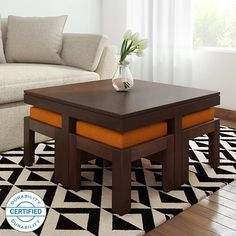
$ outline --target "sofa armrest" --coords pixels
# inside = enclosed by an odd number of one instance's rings
[[[114,46],[106,46],[103,51],[102,56],[99,63],[97,68],[96,71],[100,76],[101,81],[102,80],[107,79],[112,79],[115,74],[118,67],[117,48]]]
[[[98,65],[103,52],[104,48],[107,44],[107,39],[105,36],[97,34],[89,34],[69,33],[65,33],[63,36],[63,45],[61,55],[65,65],[80,68],[89,71],[94,72],[96,69]]]

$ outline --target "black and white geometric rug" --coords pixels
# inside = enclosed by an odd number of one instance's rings
[[[39,195],[44,201],[47,207],[47,217],[42,227],[32,233],[26,235],[58,236],[67,234],[71,236],[76,235],[126,235],[130,236],[135,235],[141,235],[166,221],[230,182],[236,178],[236,130],[225,127],[221,127],[220,136],[221,140],[220,167],[215,170],[208,165],[208,140],[207,136],[203,136],[190,141],[190,161],[189,182],[178,189],[167,193],[163,192],[161,186],[161,165],[152,165],[149,160],[142,159],[142,167],[132,169],[132,209],[129,214],[122,216],[112,214],[111,207],[111,169],[107,168],[102,168],[99,164],[99,160],[95,162],[90,162],[82,166],[82,186],[79,192],[67,190],[53,181],[54,153],[54,142],[40,143],[36,149],[36,164],[32,167],[24,168],[22,164],[23,149],[18,149],[9,151],[0,155],[0,236],[24,235],[12,229],[7,222],[5,218],[5,207],[9,198],[16,193],[22,190],[31,191]]]

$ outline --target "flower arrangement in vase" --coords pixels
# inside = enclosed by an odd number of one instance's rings
[[[127,57],[133,54],[136,54],[136,56],[140,57],[144,56],[144,51],[147,47],[147,40],[145,39],[141,39],[139,35],[139,33],[134,33],[133,35],[131,30],[127,30],[129,31],[126,31],[123,37],[123,40],[120,52],[119,64],[118,65],[118,70],[113,79],[112,78],[113,87],[118,91],[127,91],[133,86],[134,82],[133,77],[130,71],[129,66],[129,62],[127,59]]]

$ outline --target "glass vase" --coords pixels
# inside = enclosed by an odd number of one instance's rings
[[[118,67],[117,72],[112,80],[113,87],[114,87],[116,91],[127,91],[133,87],[134,83],[133,77],[128,64],[122,65],[124,64],[119,64]]]

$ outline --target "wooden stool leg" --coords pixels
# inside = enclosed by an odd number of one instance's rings
[[[163,190],[166,192],[170,191],[174,189],[174,138],[173,136],[169,136],[167,139],[167,149],[164,151],[162,153],[163,160],[162,165],[162,180]]]
[[[220,123],[219,125],[219,120],[215,120],[215,128],[214,132],[213,132],[208,135],[209,137],[209,163],[212,168],[217,168],[219,165],[220,146],[219,133]]]
[[[127,213],[131,210],[131,157],[130,150],[118,151],[120,150],[113,150],[112,155],[112,206],[113,212],[119,214],[119,215],[123,215]]]
[[[35,140],[35,132],[31,130],[30,129],[30,119],[29,117],[25,117],[24,120],[24,165],[28,166],[32,166],[35,160],[34,156]]]
[[[142,167],[142,163],[140,158],[139,160],[132,162],[132,167],[137,167],[135,168],[139,167]]]
[[[70,134],[69,137],[69,164],[68,162],[69,170],[69,177],[68,175],[69,181],[69,185],[68,187],[73,190],[76,191],[80,190],[81,182],[81,167],[82,153],[83,153],[81,150],[77,149],[77,140],[76,135]]]

